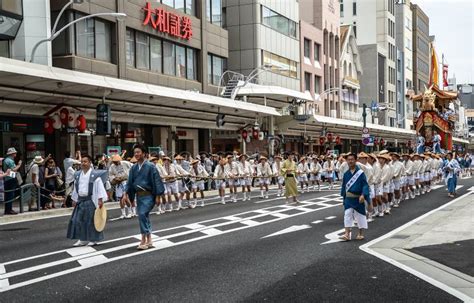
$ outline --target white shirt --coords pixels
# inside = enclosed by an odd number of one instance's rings
[[[75,186],[71,197],[73,201],[77,202],[80,196],[88,196],[89,181],[91,176],[92,168],[85,174],[82,170],[79,178],[78,191],[77,191]],[[93,186],[92,197],[92,201],[95,205],[97,209],[98,206],[98,202],[100,198],[104,202],[108,200],[108,196],[101,178],[97,178],[94,182]]]

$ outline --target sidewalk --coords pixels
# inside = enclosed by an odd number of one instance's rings
[[[474,249],[474,193],[472,191],[414,220],[387,234],[360,247],[364,251],[388,262],[440,288],[464,301],[474,302],[474,259],[472,253]]]

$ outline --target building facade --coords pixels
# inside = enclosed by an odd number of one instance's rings
[[[362,77],[359,103],[369,105],[375,102],[387,110],[379,112],[378,119],[378,123],[387,126],[396,126],[396,69],[395,22],[395,0],[354,1],[350,0],[341,0],[339,9],[341,16],[341,22],[344,24],[352,24],[358,43],[361,62],[364,72],[364,77]]]
[[[418,5],[411,3],[410,5],[412,12],[412,19],[413,23],[412,27],[413,39],[413,87],[416,94],[423,92],[429,82],[430,66],[430,52],[429,21],[428,17]]]
[[[360,82],[363,72],[360,60],[356,39],[353,28],[353,25],[340,25],[341,42],[340,50],[341,48],[340,68],[339,66],[342,92],[341,99],[342,107],[341,118],[358,121],[361,120],[361,114],[359,110],[359,98]]]
[[[321,98],[322,91],[324,80],[324,74],[322,60],[323,59],[322,55],[323,31],[304,21],[300,21],[300,31],[301,47],[300,51],[301,59],[301,91],[310,93],[315,103],[315,113],[322,115],[326,115],[329,114],[325,112],[324,102]]]
[[[339,67],[340,53],[339,14],[334,0],[300,0],[300,16],[301,20],[307,22],[323,32],[322,54],[323,80],[321,98],[324,104],[324,111],[325,115],[337,118],[341,118],[340,91],[340,76]]]
[[[267,110],[276,114],[275,110],[265,106],[252,105],[237,101],[230,103],[225,99],[216,96],[221,76],[227,68],[228,48],[228,33],[225,27],[225,10],[221,0],[148,1],[144,0],[86,1],[68,6],[58,23],[58,30],[68,25],[54,41],[41,44],[32,61],[31,52],[37,42],[50,37],[52,25],[61,10],[69,1],[63,0],[2,0],[0,4],[0,16],[13,25],[8,28],[0,27],[0,55],[9,59],[0,58],[0,95],[2,102],[0,113],[0,148],[4,150],[11,145],[23,151],[33,146],[38,149],[27,153],[55,154],[60,160],[65,150],[81,150],[98,156],[112,146],[128,150],[136,143],[143,143],[171,154],[177,151],[187,151],[194,155],[198,152],[214,150],[211,129],[217,129],[216,118],[217,113],[225,114],[226,123],[219,128],[234,131],[253,120],[257,113],[264,117]],[[62,108],[68,109],[72,116],[84,118],[84,130],[77,134],[63,125],[50,131],[43,128],[45,117]],[[111,135],[96,134],[98,120],[96,107],[102,103],[110,106]],[[123,19],[103,15],[78,22],[74,20],[96,13],[124,13],[128,16]]]
[[[398,121],[399,127],[403,127],[409,129],[413,126],[413,105],[410,100],[410,96],[413,92],[414,85],[413,82],[413,28],[413,14],[411,8],[411,2],[409,0],[399,4],[396,7],[396,45],[399,53],[397,57],[397,100],[398,104],[397,109]]]
[[[300,91],[300,51],[299,32],[298,28],[299,18],[298,1],[281,1],[259,0],[257,1],[226,1],[224,5],[226,13],[226,27],[229,34],[229,52],[228,69],[247,76],[257,69],[262,69],[265,65],[267,69],[256,76],[253,83],[264,85],[272,85]]]

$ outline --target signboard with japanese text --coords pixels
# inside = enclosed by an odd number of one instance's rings
[[[151,3],[147,2],[145,7],[143,9],[145,13],[143,24],[145,26],[150,26],[154,29],[160,32],[168,34],[175,37],[187,40],[190,40],[193,34],[192,31],[192,24],[191,19],[187,16],[181,16],[172,12],[167,11],[161,7],[153,9]]]

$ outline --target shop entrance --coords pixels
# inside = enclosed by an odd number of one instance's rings
[[[179,152],[187,151],[188,152],[193,153],[194,150],[193,141],[192,139],[178,139],[177,142],[176,151]]]
[[[5,150],[1,151],[3,155],[7,148],[13,147],[17,150],[22,157],[23,159],[25,148],[24,133],[18,132],[7,132],[3,133],[3,146]]]

